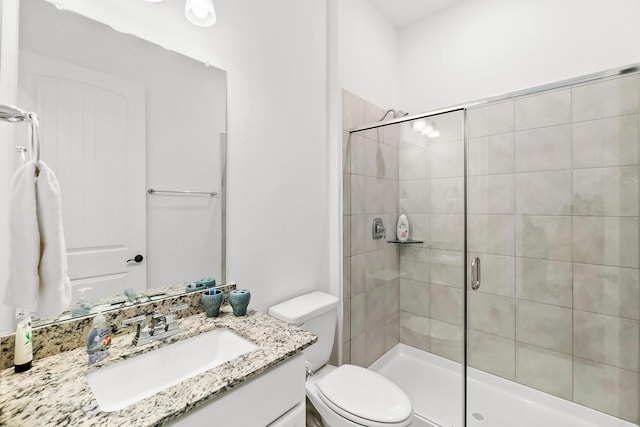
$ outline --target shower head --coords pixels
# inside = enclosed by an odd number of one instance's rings
[[[31,122],[31,114],[20,109],[14,106],[8,105],[0,105],[0,120],[12,122],[20,122],[24,121]]]
[[[407,116],[410,113],[405,112],[401,110],[389,109],[383,114],[381,118],[377,120],[379,122],[385,120],[389,113],[392,113],[392,118]]]

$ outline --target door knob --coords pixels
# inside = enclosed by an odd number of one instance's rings
[[[138,254],[133,258],[126,261],[128,263],[132,261],[136,261],[134,262],[139,263],[143,261],[144,257],[142,255]]]

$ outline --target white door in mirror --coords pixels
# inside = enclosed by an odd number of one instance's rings
[[[20,55],[20,103],[41,115],[41,158],[47,162],[56,173],[61,186],[63,221],[68,257],[69,276],[74,290],[74,302],[77,298],[76,288],[88,288],[84,294],[89,299],[122,293],[122,289],[144,290],[146,286],[146,262],[125,262],[137,254],[146,254],[145,131],[145,91],[140,84],[36,54],[23,51]]]

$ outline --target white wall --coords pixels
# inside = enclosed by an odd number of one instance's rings
[[[576,77],[640,61],[640,45],[638,41],[638,23],[640,19],[640,3],[636,0],[467,0],[428,19],[405,28],[399,34],[400,72],[400,105],[405,109],[417,113]]]
[[[399,75],[398,36],[395,28],[369,0],[338,0],[337,5],[338,17],[338,63],[340,87],[345,89],[377,105],[387,108],[404,108],[398,105],[399,83]]]
[[[180,1],[168,1],[159,5],[125,0],[59,0],[63,6],[174,50],[224,69],[228,72],[228,177],[227,222],[227,278],[252,291],[252,307],[264,310],[270,305],[296,295],[317,289],[329,290],[328,203],[327,179],[326,42],[326,6],[324,0],[274,0],[267,2],[248,0],[215,0],[218,22],[214,27],[204,29],[192,26],[184,18],[184,4]]]

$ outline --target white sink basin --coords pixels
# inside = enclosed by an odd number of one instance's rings
[[[258,348],[255,344],[226,329],[215,329],[215,330],[164,346],[136,357],[104,367],[88,374],[86,378],[101,410],[109,412],[122,409],[192,377]]]

